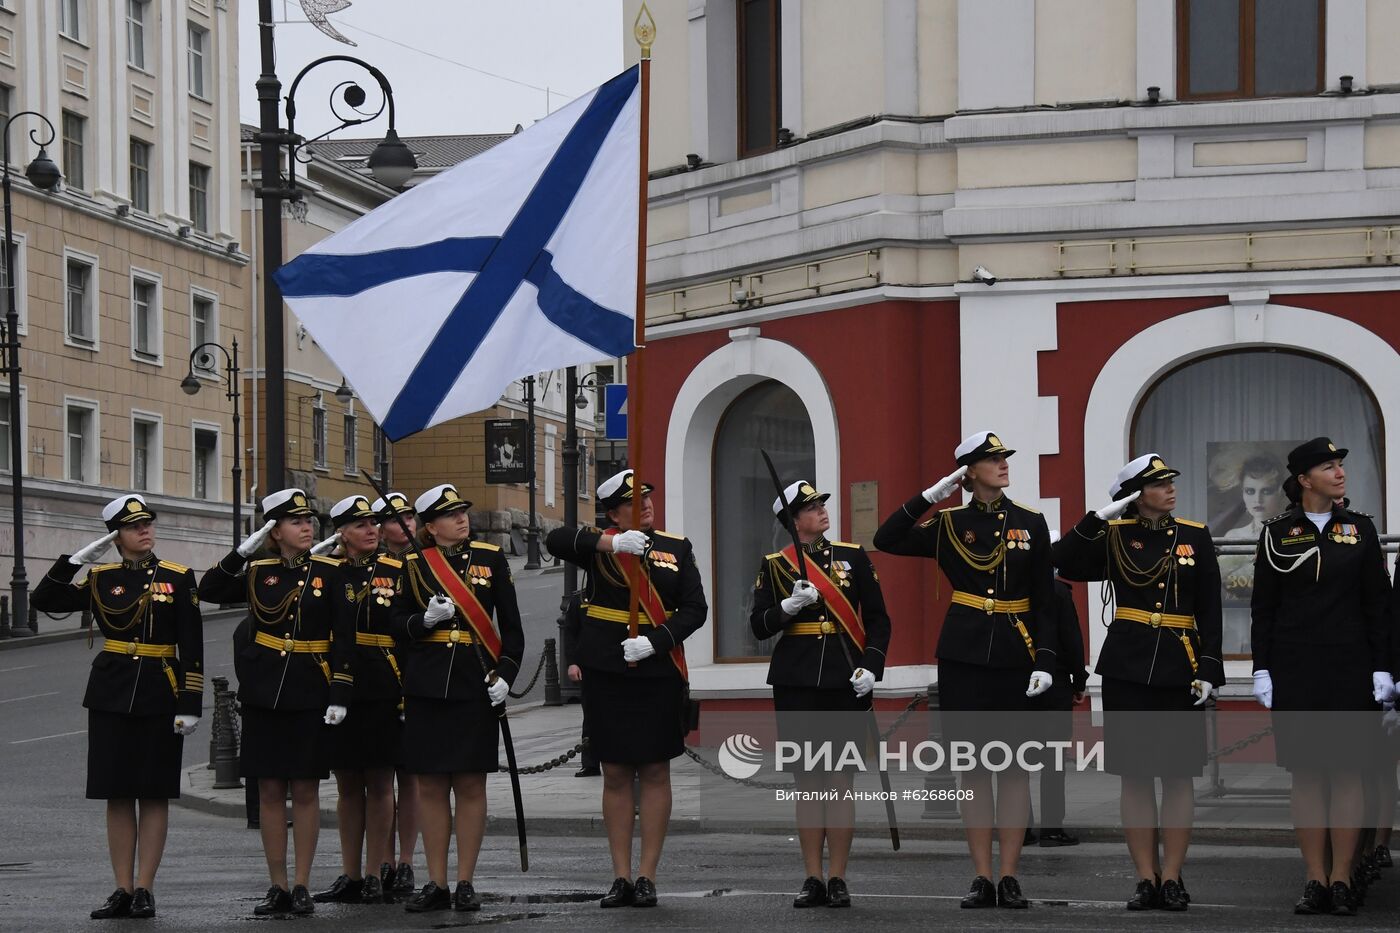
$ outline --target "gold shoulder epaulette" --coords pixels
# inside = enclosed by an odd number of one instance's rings
[[[1110,520],[1108,524],[1112,526],[1127,525],[1137,524],[1138,520],[1134,518],[1119,518]]]
[[[1012,500],[1015,505],[1024,510],[1033,514],[1041,514],[1040,511],[1016,500]]]
[[[860,548],[861,545],[849,542],[839,541],[830,541],[829,543],[833,546],[852,548]]]
[[[1270,524],[1286,517],[1291,514],[1291,509],[1265,520],[1264,525]]]
[[[378,557],[378,563],[397,569],[403,567],[403,562],[401,560],[388,556],[382,555]]]
[[[664,531],[653,529],[652,534],[663,537],[679,540],[684,540],[684,536]]]
[[[774,552],[766,555],[765,560],[777,560],[782,558],[782,552]]]
[[[417,552],[410,552],[404,556],[405,561],[410,560],[416,561],[419,556]]]
[[[117,568],[122,565],[119,563],[108,563],[91,567],[89,573],[96,572]]]
[[[160,560],[158,565],[164,568],[175,572],[181,574],[188,572],[191,568],[172,561]]]
[[[1176,524],[1197,528],[1204,528],[1206,527],[1204,523],[1186,519],[1176,518]]]
[[[344,562],[339,559],[327,557],[322,555],[312,555],[310,560],[334,566],[338,566]]]
[[[254,560],[249,562],[250,567],[271,565],[276,564],[281,564],[281,560],[277,558],[264,558],[262,559]]]
[[[499,546],[485,542],[476,541],[472,541],[470,547],[490,551],[499,551],[502,549]]]

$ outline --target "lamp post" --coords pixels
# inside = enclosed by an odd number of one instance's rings
[[[535,400],[535,376],[531,375],[522,380],[526,394],[527,414],[528,426],[527,431],[529,438],[526,455],[529,484],[529,516],[526,534],[527,550],[527,559],[524,569],[537,571],[541,565],[541,559],[539,547],[539,530],[536,511],[536,462],[535,449],[536,445]]]
[[[587,408],[587,399],[582,390],[586,388],[597,388],[597,371],[586,374],[582,381],[578,379],[577,367],[571,366],[566,369],[565,403],[566,429],[562,459],[563,463],[564,526],[578,527],[578,465],[580,456],[577,431],[576,411]],[[571,662],[572,640],[568,635],[568,613],[578,587],[577,566],[564,561],[564,582],[558,624],[560,630],[559,643],[560,693],[565,702],[580,696],[580,687],[567,677],[567,669]]]
[[[47,137],[41,141],[37,129],[29,132],[30,140],[39,147],[39,153],[26,169],[27,180],[38,190],[51,191],[61,179],[61,172],[47,154],[46,148],[56,137],[54,126],[45,116],[33,111],[23,111],[10,117],[4,124],[3,169],[4,255],[6,282],[6,310],[3,329],[4,369],[8,376],[9,396],[8,400],[14,554],[11,590],[12,625],[9,632],[0,631],[0,635],[23,636],[35,634],[28,624],[28,583],[25,569],[23,467],[24,435],[21,422],[20,385],[21,363],[15,276],[13,261],[12,192],[10,169],[10,127],[19,118],[29,116],[36,117],[47,131]]]
[[[196,364],[202,371],[213,372],[214,357],[210,350],[216,349],[224,353],[226,360],[225,378],[227,383],[226,396],[232,403],[232,421],[233,443],[235,455],[232,470],[233,492],[233,541],[235,549],[243,537],[241,507],[244,492],[242,485],[242,463],[240,400],[239,384],[241,376],[238,359],[238,344],[235,337],[229,349],[216,342],[204,342],[190,350],[188,375],[181,381],[181,390],[190,397],[200,392],[202,382],[195,372]]]
[[[366,163],[377,181],[391,188],[401,188],[417,166],[412,153],[396,134],[391,86],[378,69],[353,56],[333,55],[317,59],[301,70],[293,81],[286,99],[287,130],[282,129],[278,112],[282,86],[276,73],[273,13],[273,0],[258,0],[261,73],[256,83],[260,110],[259,132],[261,184],[255,193],[264,203],[263,243],[265,414],[267,461],[263,485],[270,489],[282,489],[286,480],[286,415],[283,299],[273,275],[282,265],[283,244],[281,214],[283,201],[299,201],[304,193],[296,187],[295,168],[300,150],[308,143],[342,129],[376,119],[387,107],[389,128],[384,140],[378,144]],[[383,97],[377,110],[369,112],[359,110],[367,98],[363,89],[354,81],[343,81],[332,90],[330,107],[339,124],[309,141],[295,134],[295,95],[298,84],[315,67],[332,61],[354,64],[366,70],[376,81]],[[284,186],[280,169],[283,146],[289,151],[288,175]],[[354,116],[340,114],[335,98],[337,91]]]

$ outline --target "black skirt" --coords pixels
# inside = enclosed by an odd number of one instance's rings
[[[1380,740],[1380,711],[1373,699],[1368,647],[1364,645],[1318,645],[1281,642],[1273,645],[1269,667],[1274,693],[1272,718],[1277,764],[1290,770],[1301,768],[1335,770],[1355,770],[1376,763],[1384,744]]]
[[[290,780],[323,779],[329,775],[325,763],[330,730],[336,728],[324,724],[324,713],[319,710],[278,711],[243,705],[240,768],[240,775],[245,778],[261,778]]]
[[[637,765],[671,760],[684,752],[683,712],[684,684],[678,677],[637,677],[583,667],[582,698],[590,748],[594,757],[601,762]]]
[[[1193,777],[1201,774],[1206,762],[1206,727],[1204,709],[1194,707],[1197,697],[1184,685],[1154,686],[1103,676],[1102,695],[1104,714],[1105,769],[1114,775],[1141,777]]]
[[[160,714],[143,716],[88,710],[89,729],[86,798],[102,800],[125,799],[177,799],[180,795],[183,737],[173,731],[174,714]]]
[[[938,696],[944,742],[972,742],[980,747],[991,741],[1005,742],[1013,748],[1035,737],[1034,718],[1030,715],[1033,703],[1025,695],[1029,680],[1029,671],[1017,668],[999,668],[940,659],[938,666]]]
[[[452,700],[406,696],[402,736],[401,767],[410,774],[467,773],[495,773],[500,765],[498,714],[484,694],[480,699]]]
[[[814,744],[829,741],[836,743],[834,753],[838,758],[844,743],[853,741],[863,748],[868,738],[870,697],[857,697],[851,687],[826,688],[773,685],[773,692],[779,739],[783,741]]]
[[[366,700],[353,702],[344,721],[330,731],[329,766],[334,770],[357,771],[393,768],[397,763],[400,752],[402,729],[397,699],[383,700]]]

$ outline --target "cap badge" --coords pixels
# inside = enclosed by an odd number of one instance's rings
[[[799,493],[804,496],[816,496],[816,490],[808,484],[804,483],[799,488]]]
[[[444,491],[443,498],[447,501],[458,501],[458,496],[454,489],[449,488]]]
[[[129,512],[140,512],[142,507],[139,501],[133,499],[128,502],[126,507]]]
[[[1334,452],[1337,450],[1334,444],[1328,441],[1328,450]]]
[[[1003,446],[1002,443],[995,434],[989,434],[987,438],[987,442],[990,446],[995,447]]]
[[[1155,470],[1161,470],[1166,469],[1164,462],[1159,458],[1153,458],[1151,461],[1151,468]]]
[[[307,502],[304,496],[300,494],[293,495],[293,504],[300,507],[306,506]]]

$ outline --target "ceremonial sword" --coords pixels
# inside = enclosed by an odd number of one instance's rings
[[[515,808],[521,867],[522,872],[528,872],[529,865],[527,839],[519,772],[504,700],[497,708],[497,716],[503,744],[505,748]],[[382,500],[388,505],[395,520],[399,525],[412,549],[426,567],[427,562],[419,545],[398,511],[389,500],[388,495],[369,472],[361,468],[362,473]],[[472,641],[481,669],[493,684],[499,675],[488,667],[479,639],[473,637]]]
[[[895,851],[901,849],[890,779],[881,761],[879,765],[879,772],[892,845]],[[797,567],[800,578],[807,581],[808,575],[803,546],[798,536],[795,524],[795,516],[788,515],[788,521],[782,523],[790,532],[797,558]],[[759,449],[774,484],[783,512],[788,512],[788,503],[782,483],[771,459],[765,450]],[[879,755],[880,733],[873,705],[873,689],[868,710],[867,726]],[[839,644],[848,665],[854,674],[856,667],[843,632],[838,632],[833,636]]]

